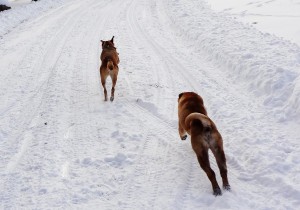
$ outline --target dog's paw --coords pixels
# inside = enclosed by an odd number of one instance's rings
[[[214,191],[213,194],[213,195],[217,196],[221,196],[222,194],[222,192],[220,188],[216,188],[212,191]]]
[[[225,190],[230,191],[231,189],[230,185],[228,184],[229,185],[224,185],[223,188]]]
[[[114,97],[110,97],[110,98],[111,103],[114,99]]]
[[[185,135],[181,137],[181,140],[186,140],[187,136],[188,135]]]

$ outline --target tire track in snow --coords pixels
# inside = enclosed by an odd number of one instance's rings
[[[80,14],[77,18],[73,18],[72,24],[68,24],[69,28],[65,28],[61,33],[58,33],[58,35],[64,35],[58,38],[54,39],[56,42],[51,41],[53,45],[57,46],[57,42],[59,47],[52,55],[49,54],[48,56],[52,56],[54,53],[54,58],[51,59],[52,63],[42,64],[46,66],[50,66],[51,73],[49,75],[46,84],[48,88],[50,83],[53,83],[51,80],[57,80],[57,72],[58,66],[62,64],[62,61],[58,64],[58,60],[64,59],[60,55],[66,51],[66,49],[62,49],[66,45],[67,41],[66,39],[72,31],[74,27],[77,22],[78,18],[80,18]],[[7,166],[7,173],[11,173],[15,168],[18,163],[22,158],[23,155],[28,147],[30,142],[26,140],[23,143],[23,145],[15,157]],[[19,194],[15,191],[12,190],[17,190],[15,184],[18,179],[19,175],[15,173],[14,176],[8,177],[4,183],[4,188],[8,190],[5,190],[12,195],[16,195]],[[40,113],[44,111],[40,109],[46,107],[39,107],[47,100],[52,100],[57,101],[62,100],[56,96],[52,97],[51,89],[46,88],[43,90],[43,95],[41,100],[38,106],[38,108],[33,115],[38,112]],[[14,203],[9,200],[4,202],[12,206]],[[70,63],[68,64],[69,66],[74,62],[74,58],[73,61],[67,58]],[[51,86],[56,92],[57,88],[52,84]],[[85,10],[80,11],[83,15],[85,12]],[[35,142],[32,149],[36,148],[35,147],[36,143]],[[43,173],[38,176],[42,178]],[[37,186],[41,186],[41,179],[39,185]],[[68,68],[68,65],[63,67]],[[44,142],[47,141],[47,139],[44,139]],[[37,158],[33,156],[34,160]],[[24,131],[27,129],[25,127]],[[50,106],[50,110],[52,109]],[[30,125],[31,119],[29,123]],[[45,148],[45,146],[41,145]],[[60,82],[60,80],[57,81]],[[50,93],[50,98],[49,96]]]
[[[17,139],[17,142],[20,142],[23,134],[28,128],[33,119],[37,114],[37,109],[43,101],[43,95],[48,87],[49,81],[53,74],[53,71],[56,67],[58,61],[61,55],[64,45],[66,42],[67,38],[79,17],[73,18],[77,15],[73,13],[73,17],[67,14],[68,18],[64,23],[64,27],[60,30],[50,42],[46,48],[45,52],[46,52],[39,64],[36,66],[32,72],[40,72],[39,69],[44,69],[43,73],[44,72],[50,72],[46,75],[47,77],[40,80],[37,87],[34,90],[30,91],[33,94],[29,94],[28,99],[26,96],[25,102],[21,102],[20,106],[15,107],[16,110],[6,110],[5,114],[11,118],[12,118],[13,114],[9,114],[13,111],[13,113],[18,113],[22,116],[15,116],[14,123],[20,127],[8,138],[13,139]],[[12,147],[16,146],[16,143],[12,141],[6,141],[14,144],[8,148],[5,145],[7,151],[11,151]],[[19,63],[26,63],[27,60],[34,60],[26,58]],[[16,165],[16,163],[7,163],[11,166]],[[8,173],[14,168],[9,167]],[[27,82],[32,82],[32,80],[27,80]],[[17,157],[18,156],[22,155],[17,153]],[[30,52],[26,55],[30,56]],[[22,108],[22,112],[18,111]],[[52,46],[58,46],[55,48]],[[65,27],[68,25],[70,27]],[[29,86],[28,84],[24,86]],[[72,21],[72,24],[69,23]],[[23,148],[26,146],[22,146]]]
[[[156,161],[153,166],[153,164],[148,163],[146,159],[145,154],[151,157],[151,152],[152,154],[154,150],[158,156],[166,152],[158,152],[157,149],[158,148],[157,144],[158,144],[157,140],[153,140],[152,133],[148,130],[143,130],[143,133],[146,134],[146,140],[141,147],[142,147],[137,158],[137,164],[135,167],[134,171],[130,177],[128,182],[123,189],[124,193],[128,187],[129,192],[125,192],[128,194],[125,200],[130,200],[125,203],[126,208],[130,208],[132,206],[132,202],[135,202],[138,195],[136,191],[138,187],[132,185],[132,184],[138,175],[141,181],[143,181],[142,178],[137,174],[148,174],[148,181],[154,183],[154,189],[151,193],[149,192],[144,192],[151,194],[149,200],[154,203],[158,194],[156,193],[158,189],[159,184],[157,182],[161,181],[158,178],[162,175],[157,168],[156,170],[155,167]],[[130,24],[128,28],[132,29],[129,33],[135,34],[133,40],[138,46],[145,45],[144,38],[140,37],[136,38],[139,36],[139,31],[136,30],[136,27],[138,27],[135,22],[137,17],[133,16],[136,10],[134,2],[131,2],[130,7],[127,12],[127,19],[129,19]],[[142,107],[129,105],[133,103],[125,99],[126,106],[132,107],[131,112],[136,113],[140,112],[141,108]],[[125,79],[129,90],[130,90],[132,97],[134,93],[128,79]],[[155,56],[154,60],[150,59],[155,63],[152,65],[154,70],[159,63]],[[159,77],[156,69],[155,73],[159,84],[160,82],[160,78],[164,78],[161,74]],[[158,94],[155,95],[159,100],[161,93],[160,89]],[[140,203],[137,205],[147,205],[151,205],[146,203]],[[142,50],[149,50],[149,47],[145,48]],[[160,131],[162,135],[164,131]],[[120,98],[115,100],[121,100]]]
[[[25,104],[23,108],[23,112],[26,113],[30,113],[31,117],[25,116],[27,123],[22,126],[25,129],[19,131],[17,136],[20,136],[21,136],[24,131],[27,130],[28,126],[31,122],[33,118],[37,113],[36,112],[36,108],[42,103],[43,99],[43,95],[46,91],[44,90],[48,89],[50,80],[53,76],[55,74],[54,70],[57,66],[67,39],[72,30],[78,19],[75,19],[71,16],[69,20],[73,19],[73,24],[73,26],[67,22],[66,22],[65,26],[67,25],[70,27],[64,27],[63,30],[58,33],[55,37],[56,39],[53,40],[49,46],[51,45],[51,48],[44,57],[49,58],[52,60],[50,61],[42,61],[42,63],[36,68],[41,70],[42,66],[49,66],[48,70],[50,70],[50,72],[45,81],[42,82],[41,86],[37,87],[38,88],[33,91],[34,93],[33,95],[29,97],[28,101]],[[32,108],[32,102],[34,98],[39,98],[39,104],[37,104],[37,107]],[[52,52],[53,48],[54,45],[58,46],[55,50],[57,51]],[[34,112],[26,110],[26,108],[33,109],[34,109]],[[39,97],[38,94],[42,94]],[[56,55],[54,56],[51,55]],[[47,64],[44,63],[49,63]],[[25,110],[24,109],[25,106]]]
[[[58,16],[55,21],[44,20],[44,18],[48,18],[49,15],[59,11],[52,11],[43,16],[38,18],[42,21],[45,21],[44,24],[55,24],[59,27],[62,28],[55,33],[51,34],[56,30],[49,31],[42,37],[31,37],[30,42],[25,38],[29,36],[25,34],[23,39],[18,37],[19,32],[27,34],[28,28],[32,27],[38,24],[37,20],[31,21],[25,24],[24,28],[26,27],[27,31],[20,29],[17,30],[6,39],[17,39],[16,43],[13,47],[17,50],[22,49],[22,53],[18,52],[19,62],[10,67],[13,71],[6,71],[10,74],[3,78],[3,84],[7,84],[2,88],[7,88],[11,78],[15,75],[23,76],[22,72],[19,70],[26,71],[26,75],[29,75],[30,79],[24,80],[25,84],[18,84],[24,93],[33,92],[30,97],[32,100],[36,95],[36,93],[41,87],[39,83],[35,88],[31,90],[32,80],[39,78],[45,70],[42,67],[42,64],[49,53],[50,49],[54,50],[53,47],[54,39],[59,37],[63,35],[66,31],[66,27],[72,19],[71,13],[76,9],[73,4],[70,10],[67,10],[66,7],[71,6],[68,4],[61,7],[68,12],[63,11],[68,18],[68,19],[64,21],[60,20],[61,16]],[[16,106],[19,101],[20,100],[16,100],[7,105],[7,108],[2,110],[0,114],[6,113]],[[34,59],[41,54],[41,49],[45,56],[40,60]],[[24,50],[23,42],[28,41],[24,44],[29,46]],[[32,45],[32,40],[36,42]],[[41,34],[37,33],[38,34],[34,36],[39,36]],[[11,55],[7,51],[6,54]],[[24,104],[28,104],[29,100]],[[44,70],[44,71],[39,71],[40,69]],[[6,45],[4,48],[8,48]],[[59,24],[56,23],[63,22]],[[10,48],[13,46],[9,46]],[[45,48],[43,51],[43,47]],[[19,82],[23,82],[22,80]],[[74,4],[74,2],[71,3]]]
[[[85,189],[85,186],[78,186],[78,182],[83,182],[83,180],[77,181],[77,174],[82,166],[77,163],[82,155],[86,146],[90,144],[89,133],[90,122],[87,118],[86,114],[87,110],[88,86],[87,75],[89,67],[97,61],[90,58],[89,53],[92,45],[98,44],[99,33],[105,26],[104,22],[106,21],[108,17],[104,16],[108,11],[107,7],[103,7],[103,2],[99,2],[95,0],[83,4],[86,7],[80,8],[85,15],[78,21],[77,22],[78,27],[73,30],[70,43],[72,44],[80,42],[80,45],[76,45],[77,51],[73,50],[72,60],[69,68],[73,73],[67,76],[71,76],[67,81],[69,84],[70,88],[62,88],[70,97],[68,102],[68,114],[65,116],[60,116],[55,113],[56,111],[52,110],[59,120],[55,130],[61,131],[61,133],[65,133],[63,143],[55,142],[52,146],[59,145],[58,149],[48,152],[56,157],[59,164],[53,165],[54,169],[61,168],[61,176],[62,180],[59,179],[59,183],[56,190],[62,191],[56,194],[58,201],[66,208],[75,203],[78,204],[83,201],[85,196],[83,192],[82,195],[75,193]],[[43,204],[44,200],[40,200],[39,206]],[[41,179],[40,186],[43,186],[43,179]],[[51,94],[48,100],[52,101]],[[45,161],[53,161],[46,158],[45,158]],[[99,18],[102,15],[107,18]],[[64,85],[61,81],[58,85]],[[101,6],[101,13],[98,13]],[[72,187],[73,191],[68,190]],[[92,8],[89,3],[93,5]],[[93,21],[88,21],[92,19],[93,17]],[[95,25],[100,27],[94,27]],[[83,160],[88,161],[88,159]]]
[[[162,154],[166,153],[165,150],[161,151],[158,140],[155,140],[153,134],[153,130],[150,131],[148,125],[146,129],[145,127],[142,132],[146,137],[146,139],[140,147],[139,154],[135,162],[135,166],[127,182],[124,186],[122,191],[124,195],[126,192],[126,198],[123,198],[121,202],[125,209],[132,209],[132,207],[137,205],[142,208],[150,205],[156,201],[157,193],[159,178],[161,175],[161,170],[157,169],[159,165],[156,158],[155,159],[151,159],[155,153],[159,158]],[[127,19],[131,23],[128,28],[131,28],[131,34],[134,34],[134,41],[139,46],[144,43],[139,35],[136,31],[134,23],[136,17],[132,16],[135,12],[135,6],[132,1],[127,9]],[[136,110],[140,108],[132,105],[132,103],[125,99],[125,106],[131,107],[130,112],[134,113],[138,119],[145,116],[140,115],[138,110]],[[152,184],[153,189],[150,193],[144,185],[144,176],[147,176],[147,182]],[[141,200],[136,198],[142,194],[146,195],[145,194],[149,195],[149,203],[145,203]],[[133,91],[128,79],[127,80],[125,74],[125,80],[129,90],[133,95]],[[159,130],[155,130],[155,136],[163,135],[163,131]],[[159,84],[161,79],[155,71],[156,77]],[[153,67],[156,67],[157,62],[153,60],[154,62]],[[158,89],[158,95],[160,95],[160,91]]]
[[[189,77],[194,78],[188,72],[188,76],[187,75],[182,73],[182,69],[187,69],[181,65],[177,60],[172,57],[169,56],[172,55],[165,50],[164,51],[164,46],[158,45],[154,39],[150,38],[149,34],[142,30],[138,24],[137,19],[136,17],[130,21],[132,26],[133,24],[134,26],[135,34],[140,34],[144,35],[139,39],[144,39],[144,41],[143,42],[148,44],[148,46],[147,50],[151,50],[153,52],[152,54],[158,56],[156,57],[161,57],[165,60],[162,62],[163,70],[168,72],[168,76],[164,76],[164,77],[169,79],[167,82],[169,82],[171,77],[172,84],[172,88],[174,91],[174,84],[172,76],[173,73],[175,73],[174,69],[177,70],[177,73],[181,73],[181,75],[188,83],[192,85],[193,89],[196,90],[198,86],[198,84],[193,80],[189,79]],[[195,167],[198,169],[196,170],[201,170],[198,164],[195,166],[194,163],[190,164],[189,170],[186,174],[187,181],[182,193],[185,196],[189,194],[190,193],[188,193],[193,183],[194,182],[190,180],[195,180],[197,179],[195,173],[191,173]],[[163,119],[156,116],[152,113],[151,114],[156,117],[156,120],[163,121]],[[164,97],[162,97],[162,96],[158,96],[158,100]],[[180,205],[184,206],[184,202],[183,201]],[[171,132],[174,132],[174,126]],[[171,125],[165,122],[164,123],[168,124],[169,127]],[[176,151],[179,148],[175,148]],[[185,210],[185,207],[181,208]],[[174,101],[176,101],[175,98]],[[134,8],[136,7],[131,7]],[[133,9],[136,10],[138,9]]]
[[[168,74],[165,67],[163,58],[164,56],[158,57],[160,56],[152,56],[157,54],[156,53],[151,45],[152,41],[147,39],[148,37],[145,32],[141,27],[138,21],[140,19],[144,16],[142,15],[147,12],[144,8],[139,8],[139,4],[145,5],[145,2],[136,1],[132,1],[128,9],[127,14],[127,19],[129,24],[128,26],[131,30],[130,34],[134,34],[133,36],[137,41],[138,46],[144,46],[144,48],[140,50],[142,55],[149,55],[149,59],[148,63],[153,67],[149,69],[156,75],[157,83],[153,85],[156,89],[156,94],[154,94],[155,99],[155,103],[159,106],[170,107],[170,104],[166,104],[166,100],[161,100],[167,95],[169,95],[171,90],[173,90],[175,85],[171,74]],[[142,17],[140,17],[139,13],[136,13],[137,9],[141,11]],[[163,55],[160,52],[159,55]]]
[[[185,66],[182,65],[176,58],[172,57],[172,54],[167,52],[164,47],[165,46],[160,45],[150,37],[148,33],[146,33],[138,27],[136,26],[137,22],[133,23],[136,24],[134,28],[135,28],[137,34],[143,34],[143,38],[147,38],[143,41],[152,45],[149,45],[157,56],[162,56],[164,57],[165,61],[164,65],[169,71],[171,75],[173,73],[174,74],[179,73],[186,80],[189,85],[190,83],[194,90],[198,90],[202,88],[198,81],[194,80],[195,76],[191,74],[190,70]],[[236,174],[233,176],[232,172],[229,172],[230,180],[231,178],[232,183],[236,183],[237,179],[237,175]],[[183,190],[188,191],[189,191],[193,182],[194,181],[187,181],[187,185],[185,189]],[[211,82],[210,82],[212,86],[214,86],[220,83],[207,76],[207,77],[204,78],[209,78]],[[217,168],[216,165],[215,161],[212,161],[212,167]],[[188,179],[189,180],[196,180],[196,176],[191,178],[191,174]],[[202,170],[201,169],[197,163],[194,167],[195,167],[199,170]],[[203,83],[205,87],[207,85],[207,81]],[[183,202],[183,205],[182,209],[183,209],[187,208],[185,207]],[[170,71],[171,68],[174,71],[171,73]],[[219,170],[215,170],[217,175]],[[207,181],[204,173],[204,179]],[[164,55],[169,55],[167,56],[163,56]],[[189,194],[187,193],[182,193],[185,194]],[[185,70],[184,72],[183,74],[183,70]],[[162,43],[166,43],[166,40],[165,42]],[[135,21],[130,21],[133,22]],[[167,37],[169,36],[164,36]]]
[[[168,148],[166,150],[158,151],[157,141],[162,141],[157,136],[165,136],[164,134],[168,129],[172,133],[177,132],[171,124],[163,119],[157,116],[150,111],[142,107],[139,103],[139,98],[137,102],[126,99],[122,102],[127,104],[125,105],[131,107],[134,113],[142,113],[140,116],[147,122],[154,122],[149,126],[156,128],[155,132],[160,134],[153,137],[153,131],[148,128],[143,130],[143,133],[147,133],[146,141],[144,143],[137,159],[135,169],[125,185],[123,191],[129,190],[127,194],[125,206],[128,210],[133,206],[139,206],[139,208],[150,208],[155,209],[160,192],[165,191],[161,188],[164,180],[161,179],[164,170],[160,167],[166,165],[166,161],[170,159],[171,154],[169,151],[169,147],[173,148],[173,152],[179,149],[166,142]],[[144,11],[137,8],[137,2],[132,2],[129,9],[128,8],[127,16],[131,32],[138,41],[135,41],[138,45],[146,46],[142,50],[154,55],[158,52],[153,49],[152,43],[141,28],[137,20],[140,19],[134,11]],[[174,88],[174,83],[171,75],[167,75],[165,72],[167,71],[166,67],[159,57],[162,54],[158,53],[157,56],[152,57],[150,62],[152,66],[153,74],[159,75],[159,84],[168,83],[172,83],[168,87]],[[146,189],[141,189],[133,184],[137,182],[136,179],[140,179],[140,182],[143,181],[141,176],[154,167],[152,175],[148,180],[153,186],[149,197],[144,195],[147,194],[147,187],[143,187]],[[153,155],[153,150],[159,156],[163,155],[164,159],[163,163],[157,161],[153,166],[148,163],[152,161],[147,160],[147,155],[151,157],[148,153]],[[160,90],[155,99],[158,102],[165,97]],[[147,197],[147,200],[141,199],[137,199],[141,194],[145,197]],[[126,81],[128,89],[132,89],[128,79]],[[173,138],[179,139],[179,137],[177,136]],[[132,91],[131,93],[133,99],[134,99]],[[157,123],[157,126],[152,125]],[[159,71],[164,73],[158,73]]]
[[[168,76],[164,75],[164,78],[169,78],[166,82],[170,82],[170,75],[171,77],[172,85],[172,89],[174,89],[174,83],[171,75],[174,73],[170,71],[171,68],[169,63],[175,63],[175,64],[177,68],[174,68],[177,70],[181,68],[184,69],[180,63],[179,63],[174,59],[170,58],[169,59],[167,55],[171,55],[165,51],[163,46],[159,46],[156,42],[151,39],[147,33],[141,29],[137,21],[137,17],[131,17],[130,20],[131,25],[133,25],[133,29],[135,32],[135,34],[143,34],[140,38],[143,42],[148,44],[147,50],[151,50],[152,54],[158,56],[156,57],[160,57],[164,58],[164,62],[162,62],[163,70],[168,72]],[[190,164],[191,169],[186,173],[187,181],[186,185],[184,188],[184,192],[181,194],[187,195],[190,188],[193,182],[191,180],[197,179],[196,178],[195,179],[196,175],[194,177],[194,173],[188,173],[192,171],[192,167],[191,166],[194,164]],[[144,163],[144,161],[139,160],[139,163],[136,170],[139,171],[143,167]],[[196,86],[194,81],[192,82],[184,75],[186,74],[182,74],[183,77],[191,83],[195,90],[197,86]],[[163,119],[156,116],[152,113],[150,113],[151,115],[155,116],[156,120],[163,121]],[[129,201],[132,193],[131,191],[136,191],[132,189],[129,193]],[[156,100],[163,98],[160,94]],[[146,141],[145,146],[147,147],[149,141]],[[140,154],[144,154],[148,152],[144,150],[143,150],[144,151]],[[132,6],[136,12],[136,5]],[[157,190],[155,190],[156,194],[155,193],[153,194],[157,197]],[[157,63],[153,69],[157,70],[156,69],[158,62]],[[151,207],[155,209],[155,205],[154,203]],[[143,207],[147,206],[147,204],[141,204],[139,205],[144,205]],[[155,200],[152,196],[152,198],[148,200],[152,200],[155,201]],[[174,127],[173,127],[171,132],[174,132]],[[151,146],[149,150],[149,151],[153,150]],[[197,169],[201,168],[197,164]],[[132,10],[129,14],[133,14]],[[158,185],[154,184],[154,185],[154,188]],[[138,108],[142,109],[144,108],[140,107]],[[175,148],[176,151],[179,148]],[[132,197],[136,197],[136,194],[135,196]],[[184,206],[184,201],[183,204]],[[149,111],[148,114],[149,115]]]
[[[111,122],[106,124],[99,124],[99,117],[108,121],[111,117],[110,115],[117,112],[113,104],[102,102],[102,87],[100,84],[99,66],[100,60],[100,52],[101,46],[100,39],[105,39],[105,36],[115,29],[112,28],[117,25],[119,14],[126,2],[113,1],[101,8],[101,12],[95,17],[97,24],[92,24],[100,27],[93,28],[88,39],[82,44],[84,50],[78,54],[78,59],[79,65],[74,68],[81,72],[74,75],[74,81],[73,86],[74,92],[72,100],[74,104],[71,109],[76,113],[74,117],[75,127],[72,139],[68,140],[74,153],[70,152],[71,154],[66,156],[70,158],[70,177],[67,184],[78,192],[67,193],[70,201],[77,204],[83,203],[86,198],[98,204],[103,208],[107,209],[112,208],[115,204],[109,201],[113,199],[117,190],[114,186],[119,181],[109,177],[99,177],[103,184],[97,180],[95,181],[96,176],[88,175],[84,175],[85,171],[83,167],[93,167],[93,161],[102,163],[101,166],[95,163],[95,171],[91,171],[94,173],[103,168],[107,169],[108,174],[110,170],[106,168],[108,167],[110,157],[106,157],[103,161],[96,158],[102,157],[101,152],[107,152],[107,136],[98,130],[108,130]],[[115,17],[114,19],[110,14],[113,9]],[[96,0],[91,6],[95,9]],[[78,178],[81,175],[86,177]],[[103,109],[108,109],[102,113]],[[116,176],[111,174],[108,176]],[[71,175],[75,173],[78,175]],[[106,107],[108,104],[110,107]],[[67,148],[67,154],[69,153]],[[84,193],[79,192],[84,191]]]
[[[168,140],[175,138],[179,143],[179,137],[172,134],[176,130],[168,125],[168,124],[140,106],[135,104],[137,102],[131,101],[124,101],[128,107],[132,110],[139,119],[145,119],[140,123],[144,124],[142,133],[146,134],[146,139],[143,144],[136,159],[134,169],[123,188],[123,193],[128,195],[126,195],[125,209],[130,209],[134,206],[138,206],[139,209],[143,209],[148,208],[155,209],[161,192],[165,190],[163,185],[165,181],[165,177],[163,177],[167,163],[174,154],[171,152],[176,152],[178,156],[182,156],[182,153],[178,151],[177,147],[172,145],[172,142],[168,142]],[[141,196],[146,197],[147,200],[138,197]]]

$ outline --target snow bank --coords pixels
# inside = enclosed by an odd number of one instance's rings
[[[300,120],[300,105],[299,101],[300,93],[300,49],[297,45],[267,33],[263,33],[252,27],[236,21],[235,19],[220,15],[211,10],[205,1],[191,0],[168,0],[168,11],[174,26],[181,35],[188,39],[193,39],[194,43],[198,43],[194,47],[207,54],[211,60],[227,69],[227,74],[233,81],[242,85],[241,93],[245,87],[252,94],[253,100],[258,100],[270,110],[270,114],[274,114],[279,121]]]
[[[57,7],[61,5],[66,1],[64,0],[42,0],[44,1],[40,1],[21,6],[15,8],[8,11],[2,12],[0,14],[0,38],[5,34],[12,30],[12,29],[30,18],[34,18],[39,16],[44,12],[52,8]],[[1,1],[8,2],[5,0],[0,0],[1,5]]]

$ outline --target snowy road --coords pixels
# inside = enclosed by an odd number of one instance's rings
[[[127,0],[72,0],[51,9],[36,18],[30,18],[0,36],[0,65],[1,69],[0,86],[0,200],[2,209],[170,209],[295,209],[300,206],[300,153],[299,132],[296,128],[300,118],[300,107],[298,97],[300,93],[299,80],[300,52],[299,47],[275,37],[268,36],[225,17],[219,17],[200,1],[169,0],[165,1]],[[224,192],[220,197],[213,197],[210,184],[205,174],[200,168],[189,141],[180,141],[177,129],[177,96],[182,91],[194,91],[202,95],[209,114],[215,122],[223,136],[232,192]],[[120,69],[114,102],[104,102],[103,92],[99,78],[100,39],[107,40],[114,36],[117,49],[120,54]],[[220,184],[221,179],[213,157],[211,162]],[[258,65],[263,67],[253,75],[251,68]],[[229,42],[230,31],[236,35],[235,40]]]

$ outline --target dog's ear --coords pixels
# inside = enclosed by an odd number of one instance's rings
[[[112,43],[114,43],[114,35],[111,40]]]
[[[180,99],[184,93],[180,93],[178,97],[178,99]]]
[[[105,41],[101,40],[102,46],[103,47]]]

